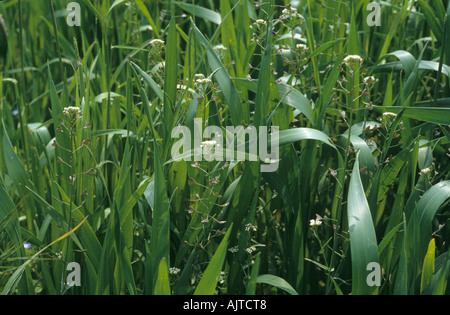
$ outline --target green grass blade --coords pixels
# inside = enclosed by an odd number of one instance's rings
[[[404,109],[403,116],[407,118],[417,119],[417,120],[429,122],[437,124],[450,125],[450,108],[432,107],[408,107]],[[395,106],[388,107],[384,107],[374,106],[374,108],[378,109],[382,109],[388,112],[398,113],[403,109]]]
[[[273,275],[266,274],[264,275],[259,275],[257,279],[257,283],[261,283],[268,284],[283,290],[292,295],[298,295],[298,294],[294,288],[285,280],[277,276]]]
[[[431,187],[428,191],[427,190],[417,204],[415,209],[416,217],[418,221],[412,220],[409,223],[410,226],[418,224],[420,233],[420,237],[415,237],[412,246],[415,250],[416,256],[412,259],[420,266],[426,253],[428,243],[432,236],[432,222],[437,212],[450,197],[450,181],[443,181]],[[417,229],[415,233],[418,233]]]
[[[143,0],[135,0],[136,3],[141,11],[144,15],[147,20],[155,33],[157,38],[160,38],[160,32],[159,28],[155,23],[148,10],[146,6],[142,1]]]
[[[8,220],[7,224],[5,228],[6,232],[11,240],[15,246],[21,247],[21,234],[18,213],[16,207],[10,197],[7,193],[2,185],[0,185],[0,223],[4,220]]]
[[[376,237],[370,209],[366,199],[359,172],[359,163],[357,158],[354,166],[349,187],[348,200],[348,220],[350,236],[350,242],[352,262],[352,294],[355,295],[375,294],[379,291],[377,287],[369,287],[367,283],[367,267],[369,263],[374,262],[378,263],[378,250]]]
[[[3,295],[7,295],[13,292],[17,285],[26,267],[48,248],[56,243],[57,243],[66,238],[76,231],[79,227],[83,225],[83,224],[87,218],[86,216],[78,225],[68,232],[58,238],[37,252],[18,268],[15,271],[6,284],[1,294]]]
[[[227,253],[228,239],[233,227],[232,223],[228,230],[208,265],[193,295],[213,295],[215,291],[222,267]]]
[[[154,203],[152,210],[153,211],[152,230],[150,244],[150,251],[152,259],[153,278],[151,286],[153,288],[158,276],[158,268],[160,261],[164,258],[169,262],[170,240],[170,207],[162,164],[160,160],[159,151],[155,140],[154,145],[155,158],[154,163]]]
[[[158,85],[147,73],[142,70],[139,66],[132,62],[130,62],[131,64],[138,72],[144,79],[148,85],[154,92],[158,98],[162,101],[164,101],[164,94],[160,87]]]
[[[165,125],[167,129],[166,134],[169,135],[175,122],[174,119],[174,110],[177,100],[178,68],[178,43],[176,25],[175,17],[172,17],[169,26],[166,47],[165,72],[164,79],[164,104],[163,109]]]
[[[260,270],[261,253],[259,252],[256,256],[255,262],[252,268],[252,269],[249,281],[247,285],[246,291],[246,295],[255,295],[256,291],[256,286],[258,278],[259,268]]]
[[[170,290],[169,271],[166,259],[167,258],[163,257],[159,265],[158,271],[158,275],[155,286],[154,294],[157,295],[170,295]]]
[[[311,101],[307,99],[304,95],[294,88],[288,85],[284,84],[277,84],[278,89],[283,103],[284,103],[296,109],[302,113],[307,117],[310,122],[314,124],[314,114],[313,110],[311,106]]]
[[[430,283],[434,274],[435,268],[435,240],[434,238],[429,242],[427,253],[426,253],[423,265],[422,272],[420,288],[420,292],[423,293]]]
[[[330,138],[324,133],[318,130],[309,128],[294,128],[296,129],[283,130],[279,132],[279,144],[280,146],[297,142],[303,140],[315,140],[320,141],[334,148],[337,148],[332,142]]]
[[[222,21],[221,15],[218,13],[207,8],[201,6],[188,3],[185,2],[175,1],[175,4],[193,16],[195,15],[195,16],[218,25],[220,25]]]
[[[209,65],[211,72],[215,72],[214,76],[218,83],[222,91],[224,97],[229,107],[231,119],[232,124],[236,126],[240,125],[244,118],[249,116],[245,113],[249,111],[246,107],[241,105],[239,97],[238,91],[225,67],[222,62],[201,32],[194,24],[194,33],[199,43],[206,49],[207,53],[207,57]]]

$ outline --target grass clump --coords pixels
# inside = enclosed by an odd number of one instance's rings
[[[369,1],[255,1],[251,0],[191,1],[77,1],[81,10],[69,11],[65,1],[4,0],[0,6],[0,293],[11,294],[447,294],[449,273],[450,121],[450,4],[439,1],[393,1],[380,3],[379,27],[367,24]],[[225,141],[230,134],[228,127],[278,127],[279,165],[275,172],[260,172],[265,160],[208,160],[172,159],[172,148],[179,139],[172,137],[173,128],[184,126],[193,138],[198,131],[196,121],[202,121],[201,129],[220,130]],[[80,267],[80,286],[67,284],[66,278],[75,276],[67,266],[75,261]],[[80,26],[69,26],[66,18],[79,13]],[[199,149],[218,143],[211,135]]]

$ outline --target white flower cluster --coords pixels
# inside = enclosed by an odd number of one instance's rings
[[[322,223],[323,222],[319,219],[311,219],[310,222],[310,226],[315,227],[320,226]]]
[[[170,269],[169,267],[169,274],[173,274],[174,275],[178,274],[181,270],[180,269],[175,267],[171,267]]]
[[[255,246],[252,246],[246,249],[246,250],[248,254],[251,254],[257,250]]]
[[[82,113],[80,108],[76,107],[68,106],[70,107],[65,107],[63,110],[63,114],[69,117],[74,116],[78,119],[82,118]]]
[[[377,82],[377,79],[373,76],[369,76],[364,78],[364,83],[367,84],[372,84]]]
[[[298,13],[296,8],[289,7],[291,8],[286,8],[282,10],[282,14],[281,18],[284,19],[298,19],[303,17]]]
[[[262,19],[257,19],[254,23],[254,24],[259,25],[265,25],[267,24],[266,21],[265,21]]]
[[[257,227],[253,225],[250,223],[249,223],[245,225],[245,231],[249,232],[250,231],[257,231]]]
[[[223,44],[219,44],[213,47],[215,48],[212,48],[216,51],[226,51],[227,49]]]
[[[219,280],[218,280],[220,284],[224,284],[225,280],[225,272],[223,271],[222,270],[219,276]]]
[[[232,253],[237,253],[239,251],[239,247],[237,246],[235,246],[228,249],[228,251]]]
[[[301,55],[305,55],[309,50],[308,46],[304,44],[298,44],[297,43],[296,48]]]
[[[344,57],[343,63],[347,66],[352,67],[350,68],[355,68],[357,64],[358,65],[362,65],[364,61],[363,58],[358,55],[350,55],[345,58]]]
[[[201,144],[201,148],[208,147],[206,148],[211,148],[217,145],[217,142],[214,140],[211,140],[207,141],[203,141]]]
[[[420,175],[426,175],[430,173],[431,173],[432,169],[432,167],[428,167],[423,169],[422,169],[419,174]]]
[[[165,42],[162,40],[158,39],[154,39],[150,41],[150,45],[156,47],[160,46],[164,46]]]
[[[397,114],[390,112],[384,112],[383,115],[383,120],[389,120],[397,117]]]
[[[197,74],[194,76],[195,82],[195,86],[198,87],[200,85],[206,85],[211,83],[211,80],[207,78],[202,74]]]

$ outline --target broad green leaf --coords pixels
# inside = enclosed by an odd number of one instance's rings
[[[421,293],[423,293],[425,288],[427,288],[430,283],[435,271],[435,239],[433,238],[430,242],[428,246],[428,248],[424,261],[422,271],[420,290]]]
[[[283,130],[279,132],[279,144],[280,146],[297,142],[303,140],[315,140],[320,141],[334,148],[336,148],[335,144],[331,140],[326,134],[318,130],[309,128],[293,128],[295,129]]]
[[[158,271],[158,275],[155,286],[155,290],[154,291],[155,295],[170,295],[170,290],[169,271],[166,259],[167,258],[163,257],[159,265]]]
[[[285,280],[277,276],[268,274],[258,276],[256,281],[257,283],[261,283],[268,284],[283,290],[292,295],[298,295],[298,294],[294,288]]]
[[[406,107],[404,110],[403,117],[439,124],[450,125],[450,108],[428,107]],[[400,107],[393,106],[387,107],[374,106],[374,108],[389,112],[398,113],[403,109]]]
[[[311,101],[307,99],[304,95],[294,88],[288,85],[282,83],[277,85],[281,98],[282,102],[296,109],[305,115],[308,119],[308,120],[314,124],[314,114],[311,105]]]
[[[377,287],[369,287],[367,283],[367,268],[368,264],[373,262],[378,263],[378,249],[375,231],[370,210],[361,181],[359,170],[359,161],[356,159],[351,177],[348,195],[348,221],[350,237],[350,241],[352,268],[352,295],[358,295],[375,294],[379,291]]]
[[[175,5],[176,4],[181,8],[192,15],[193,16],[198,17],[215,24],[220,25],[222,21],[221,16],[220,14],[205,7],[199,5],[195,5],[190,3],[185,2],[175,1]]]
[[[422,198],[418,202],[414,211],[416,213],[417,223],[414,219],[408,224],[412,227],[416,227],[415,231],[421,237],[414,238],[414,244],[412,245],[415,250],[416,255],[415,260],[419,265],[423,262],[423,258],[426,253],[426,248],[432,236],[432,222],[439,209],[450,197],[450,182],[448,179],[447,181],[443,181],[433,186],[423,194]],[[416,229],[418,225],[419,230]]]
[[[155,158],[154,163],[154,198],[152,212],[152,231],[150,245],[150,250],[152,262],[153,273],[152,288],[158,276],[158,264],[164,257],[169,262],[170,240],[170,206],[167,191],[164,173],[160,159],[159,150],[155,140],[154,145]]]

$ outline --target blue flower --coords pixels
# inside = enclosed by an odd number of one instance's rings
[[[32,245],[28,242],[24,242],[24,247],[25,249],[29,249],[31,246]]]

